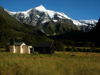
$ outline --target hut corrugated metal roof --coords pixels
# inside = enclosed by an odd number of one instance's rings
[[[20,45],[24,43],[25,42],[14,42],[14,45]],[[9,45],[10,45],[10,43],[6,44]]]

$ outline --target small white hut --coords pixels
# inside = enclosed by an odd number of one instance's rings
[[[29,46],[27,45],[23,42],[11,42],[7,44],[7,51],[14,53],[29,54],[34,51],[32,51],[32,46]]]

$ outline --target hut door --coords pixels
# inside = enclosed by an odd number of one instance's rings
[[[34,52],[33,48],[30,48],[30,53],[34,53]]]

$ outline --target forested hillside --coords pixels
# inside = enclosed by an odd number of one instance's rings
[[[100,17],[98,21],[98,22],[95,28],[92,29],[87,35],[88,40],[92,41],[93,42],[100,43],[100,35],[99,37],[100,29]]]

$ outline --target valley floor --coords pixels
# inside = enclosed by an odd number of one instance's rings
[[[30,54],[14,54],[7,52],[0,52],[0,75],[100,75],[100,53],[96,53],[82,52],[54,52],[56,53],[51,55],[47,54],[35,54],[37,55],[32,54],[28,55]]]

